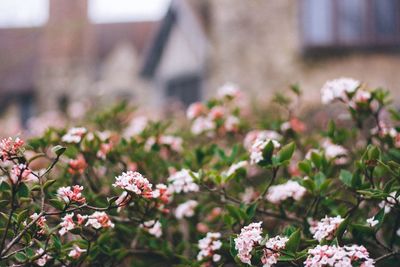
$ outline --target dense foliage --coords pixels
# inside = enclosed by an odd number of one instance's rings
[[[250,112],[244,94],[233,85],[228,84],[219,89],[217,96],[205,103],[194,103],[188,109],[185,123],[181,118],[155,121],[138,115],[127,105],[121,104],[68,128],[49,128],[41,135],[23,141],[20,137],[3,138],[0,143],[2,180],[0,186],[0,266],[30,266],[247,266],[396,266],[400,252],[400,129],[393,126],[400,121],[400,113],[390,107],[389,94],[381,89],[373,89],[353,79],[343,78],[326,82],[321,91],[324,105],[335,102],[336,108],[347,110],[347,122],[344,115],[329,122],[323,130],[311,126],[314,116],[302,121],[297,109],[302,93],[295,84],[288,93],[275,96],[275,108],[270,110],[256,109]]]

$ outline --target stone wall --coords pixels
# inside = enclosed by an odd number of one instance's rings
[[[324,55],[318,58],[307,58],[302,55],[301,46],[301,37],[299,21],[299,1],[289,0],[255,0],[249,1],[233,0],[210,1],[212,13],[211,43],[212,47],[210,56],[211,60],[208,74],[210,87],[209,94],[223,82],[230,81],[238,83],[243,89],[251,92],[259,99],[270,98],[272,92],[286,88],[288,84],[299,82],[307,96],[306,100],[319,101],[319,89],[326,80],[343,76],[350,77],[364,81],[373,86],[381,86],[391,90],[397,101],[400,101],[400,77],[397,73],[400,66],[400,55],[393,53],[352,53],[345,56]]]

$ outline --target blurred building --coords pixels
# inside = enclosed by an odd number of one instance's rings
[[[306,100],[317,102],[319,98],[319,89],[326,80],[344,76],[366,81],[373,86],[380,86],[390,89],[398,101],[400,97],[400,75],[396,75],[400,64],[400,2],[396,0],[251,0],[172,0],[169,10],[160,22],[134,22],[103,24],[92,24],[88,18],[87,0],[50,0],[50,15],[46,26],[38,28],[0,29],[0,80],[1,108],[5,109],[9,102],[19,103],[21,117],[25,118],[39,109],[51,109],[65,106],[67,102],[89,97],[97,100],[134,99],[140,104],[152,107],[166,107],[176,100],[186,104],[213,94],[216,88],[226,81],[238,83],[242,89],[254,95],[259,100],[271,98],[272,92],[282,90],[292,83],[299,83],[306,93]]]
[[[93,24],[88,17],[88,2],[84,0],[49,0],[49,18],[45,26],[26,28],[0,28],[0,111],[6,111],[10,105],[17,105],[22,122],[26,124],[27,118],[40,111],[64,108],[71,102],[88,98],[97,101],[112,101],[118,99],[132,99],[138,102],[147,103],[151,97],[148,93],[149,86],[147,82],[138,75],[142,62],[141,56],[148,45],[158,26],[158,22],[150,21]]]

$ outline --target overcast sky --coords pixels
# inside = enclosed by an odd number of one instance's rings
[[[159,20],[165,13],[170,0],[89,0],[89,16],[92,21],[96,23],[116,22],[140,20]],[[0,0],[0,27],[20,27],[39,26],[44,24],[48,18],[48,0]],[[58,0],[49,0],[53,2]]]

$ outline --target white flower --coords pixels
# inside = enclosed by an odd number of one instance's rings
[[[199,191],[199,186],[194,182],[192,177],[191,174],[195,176],[196,177],[198,177],[198,174],[189,170],[185,169],[183,169],[179,171],[174,173],[168,178],[168,182],[170,182],[169,187],[169,191],[172,192],[179,193],[183,192],[186,193],[191,192],[195,192]]]
[[[377,219],[376,221],[374,217],[372,217],[366,220],[366,222],[372,227],[376,226],[379,222]]]
[[[258,137],[255,141],[251,147],[250,152],[250,163],[252,164],[256,164],[261,161],[263,160],[263,154],[262,156],[263,150],[267,145],[270,142],[272,142],[274,147],[274,149],[276,149],[280,147],[280,143],[278,141],[271,139],[270,139],[263,137]]]
[[[189,200],[181,204],[176,208],[175,213],[175,217],[178,219],[182,219],[185,217],[192,217],[194,214],[194,209],[197,207],[198,203],[197,201],[193,200]]]
[[[220,254],[216,254],[214,253],[222,247],[222,242],[218,239],[222,238],[220,233],[213,233],[209,232],[204,238],[199,240],[198,242],[198,246],[200,250],[197,256],[197,261],[201,261],[206,258],[210,258],[211,257],[214,262],[218,262],[221,258]]]
[[[144,116],[140,116],[133,119],[132,119],[129,125],[125,130],[123,134],[124,137],[127,138],[131,138],[129,137],[140,135],[147,126],[148,122],[148,118]]]
[[[276,140],[278,141],[282,139],[282,136],[278,133],[274,131],[266,130],[255,130],[248,132],[245,137],[243,143],[244,147],[248,150],[250,149],[256,139],[261,138]]]
[[[162,233],[162,226],[160,222],[159,221],[152,220],[148,221],[147,221],[139,226],[147,230],[149,234],[150,234],[158,238],[161,237]]]
[[[322,144],[322,146],[325,152],[325,156],[329,159],[335,159],[335,163],[338,164],[343,164],[347,163],[348,160],[347,155],[348,157],[348,153],[347,149],[342,146],[334,144],[330,141],[329,140],[325,140]]]
[[[99,212],[97,211],[92,214],[93,215],[88,216],[88,220],[85,225],[85,226],[89,226],[89,225],[96,229],[105,228],[110,228],[108,227],[114,228],[114,225],[110,220],[108,216],[105,212]]]
[[[248,162],[246,161],[241,161],[239,162],[234,164],[230,166],[230,168],[226,171],[222,172],[222,175],[226,177],[228,177],[234,174],[238,170],[242,168],[246,168],[248,164]]]
[[[296,182],[294,181],[289,181],[284,184],[273,186],[270,187],[266,196],[266,199],[270,202],[276,204],[278,204],[285,200],[289,198],[293,198],[294,200],[298,201],[304,196],[306,192],[306,188],[305,188]]]
[[[392,207],[396,204],[396,202],[400,201],[400,195],[396,200],[395,195],[396,197],[396,193],[395,191],[390,193],[390,197],[387,197],[386,200],[380,202],[378,206],[381,208],[384,208],[384,212],[387,213],[389,213],[390,212]]]
[[[194,135],[198,135],[208,131],[214,130],[216,126],[215,122],[210,118],[206,117],[199,117],[195,119],[192,124],[191,131]]]
[[[74,229],[76,225],[75,224],[73,220],[74,213],[73,212],[69,214],[67,214],[62,218],[62,222],[60,223],[61,229],[59,230],[59,234],[62,236],[68,232],[69,231]]]
[[[78,259],[81,255],[82,253],[88,251],[85,249],[81,249],[79,246],[75,245],[74,245],[72,250],[69,252],[68,256],[74,259]]]
[[[324,85],[321,90],[321,99],[323,104],[327,104],[337,99],[339,99],[343,101],[347,101],[347,93],[353,93],[360,86],[360,82],[356,80],[349,78],[340,78],[333,80],[327,81]]]
[[[47,254],[45,252],[42,248],[39,248],[36,252],[35,256],[39,256],[42,255],[42,256],[38,258],[35,262],[37,265],[42,266],[46,265],[47,261],[51,259],[51,257]]]
[[[327,216],[320,221],[315,228],[315,232],[313,236],[313,237],[321,243],[322,239],[331,240],[334,236],[335,233],[339,226],[344,220],[345,219],[341,218],[339,215],[335,217],[327,217]]]
[[[241,232],[238,237],[234,239],[235,245],[235,247],[238,252],[238,256],[240,260],[244,263],[251,265],[251,256],[252,258],[251,252],[254,246],[259,244],[259,243],[262,239],[262,230],[261,226],[262,222],[257,222],[259,223],[252,223],[247,226],[243,227],[241,230]]]
[[[170,135],[161,135],[158,140],[160,144],[169,146],[172,150],[178,152],[182,151],[182,145],[183,141],[181,137],[178,137]]]
[[[226,83],[217,90],[217,98],[221,99],[226,97],[235,98],[240,96],[241,94],[241,92],[238,86],[238,85],[231,83]]]
[[[225,129],[229,132],[234,132],[238,130],[238,125],[239,127],[240,122],[239,118],[235,116],[229,115],[225,120],[224,125]]]
[[[268,240],[265,245],[266,249],[264,249],[264,253],[261,259],[262,263],[263,263],[263,267],[268,267],[272,266],[278,262],[278,259],[280,255],[279,251],[285,248],[286,244],[286,243],[289,239],[286,237],[276,236],[276,237],[268,239]]]
[[[73,128],[69,129],[67,133],[62,137],[62,141],[68,143],[79,143],[84,135],[87,133],[87,129],[82,127],[76,127],[78,128]]]
[[[112,185],[115,187],[119,187],[130,192],[132,192],[138,195],[141,195],[147,198],[151,198],[152,196],[152,185],[148,180],[147,178],[143,177],[140,173],[131,171],[126,171],[128,172],[123,172],[121,175],[116,177],[116,182]]]
[[[355,245],[340,247],[333,245],[334,246],[322,245],[324,246],[319,245],[314,248],[308,250],[308,256],[304,264],[305,267],[325,266],[336,267],[342,266],[345,267],[357,266],[368,267],[374,267],[374,260],[369,258],[369,254],[364,246]]]

